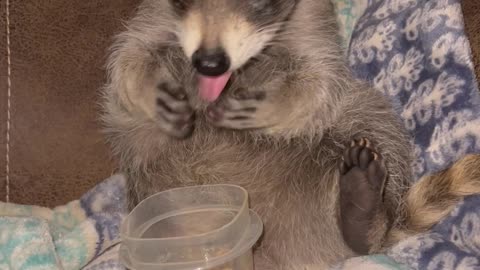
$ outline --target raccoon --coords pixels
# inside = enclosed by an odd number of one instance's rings
[[[262,218],[265,230],[260,244],[255,251],[255,266],[256,270],[281,269],[324,269],[348,257],[382,250],[389,242],[389,232],[396,232],[397,239],[410,233],[404,233],[409,213],[405,199],[411,183],[412,146],[406,131],[386,98],[365,83],[352,77],[345,61],[332,6],[328,0],[143,0],[124,32],[117,35],[108,62],[108,81],[103,92],[103,119],[107,136],[122,171],[128,178],[128,200],[130,209],[150,195],[174,187],[219,183],[240,185],[248,190],[252,207]]]

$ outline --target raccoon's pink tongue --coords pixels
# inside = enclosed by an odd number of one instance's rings
[[[199,89],[200,97],[206,101],[211,102],[215,101],[219,97],[221,93],[224,89],[230,78],[232,73],[229,72],[224,74],[217,77],[213,77],[201,76],[199,78]]]

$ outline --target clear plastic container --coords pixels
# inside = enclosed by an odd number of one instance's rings
[[[121,239],[120,258],[127,268],[137,270],[249,270],[253,269],[252,248],[262,234],[263,226],[259,216],[249,208],[247,191],[239,186],[229,185],[210,185],[171,189],[152,196],[141,202],[127,217],[121,226]]]

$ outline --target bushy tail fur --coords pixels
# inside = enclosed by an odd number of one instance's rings
[[[464,197],[477,194],[480,194],[480,155],[469,155],[454,164],[451,168],[431,176],[425,177],[412,187],[406,197],[407,217],[404,228],[393,229],[389,234],[387,246],[392,245],[412,235],[426,232],[443,219],[450,214],[455,207]]]

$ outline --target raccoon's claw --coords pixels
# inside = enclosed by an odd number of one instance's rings
[[[381,207],[383,192],[387,174],[386,168],[383,160],[380,154],[378,154],[368,139],[363,138],[361,139],[352,141],[351,145],[346,149],[343,155],[343,159],[340,165],[340,201],[341,223],[342,232],[347,243],[357,253],[364,254],[368,253],[369,249],[368,234],[373,220]]]
[[[353,140],[350,146],[345,149],[343,156],[343,161],[340,166],[340,171],[343,178],[348,175],[354,175],[360,177],[364,174],[367,176],[366,178],[371,186],[373,188],[377,191],[381,191],[386,175],[386,168],[381,155],[377,153],[371,142],[367,138],[362,138],[359,140]]]
[[[253,129],[262,127],[258,117],[258,110],[266,96],[264,92],[249,92],[243,91],[232,97],[228,97],[220,102],[213,104],[207,108],[207,118],[215,125],[221,127],[233,129]]]
[[[167,83],[163,83],[158,86],[157,102],[157,111],[159,124],[161,128],[166,134],[179,139],[183,139],[188,137],[192,134],[194,127],[194,119],[195,117],[194,112],[189,103],[182,89],[173,89]]]

